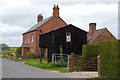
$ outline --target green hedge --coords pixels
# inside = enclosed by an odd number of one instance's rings
[[[18,54],[21,54],[21,47],[18,47],[16,50],[17,55]]]
[[[87,80],[120,80],[117,78],[90,78],[88,79],[84,79]]]
[[[29,56],[33,56],[35,54],[32,52],[27,52],[26,55]]]
[[[83,45],[82,52],[82,56],[85,57],[97,57],[99,54],[99,49],[98,45]]]
[[[120,78],[120,68],[117,67],[120,66],[120,58],[119,60],[120,56],[120,52],[119,48],[120,50],[120,41],[115,40],[117,41],[104,42],[100,43],[99,47],[100,61],[100,73],[101,77],[110,78]],[[118,49],[119,51],[118,53]],[[117,54],[119,53],[119,55]],[[118,63],[119,61],[119,65]]]

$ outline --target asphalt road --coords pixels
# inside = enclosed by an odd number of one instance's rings
[[[2,78],[70,78],[68,76],[61,73],[50,71],[45,70],[37,68],[20,63],[22,62],[17,62],[5,59],[2,59]]]

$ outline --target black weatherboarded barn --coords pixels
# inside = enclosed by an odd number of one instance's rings
[[[74,53],[80,55],[82,54],[82,46],[83,44],[87,44],[87,32],[70,24],[71,25],[68,25],[64,27],[54,30],[50,31],[51,32],[44,33],[39,35],[39,47],[42,48],[48,48],[48,62],[50,62],[52,58],[52,54],[55,53],[60,53],[60,45],[62,46],[63,54],[69,54]]]

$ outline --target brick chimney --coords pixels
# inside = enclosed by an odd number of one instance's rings
[[[89,23],[89,32],[93,32],[96,31],[96,23]]]
[[[54,5],[53,10],[53,16],[59,17],[59,9],[58,5]]]
[[[38,22],[43,20],[43,18],[42,14],[38,14],[37,19]]]

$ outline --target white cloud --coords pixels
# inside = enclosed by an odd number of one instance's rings
[[[33,1],[29,0],[2,0],[2,3],[5,5],[0,5],[0,10],[2,17],[2,26],[0,26],[0,33],[1,31],[3,32],[2,37],[2,42],[6,43],[11,46],[20,46],[22,43],[22,33],[23,33],[28,29],[30,28],[37,23],[37,19],[36,18],[37,14],[42,13],[44,17],[45,18],[46,18],[52,15],[52,8],[54,4],[58,4],[60,8],[60,15],[68,24],[72,24],[79,27],[80,28],[85,30],[88,31],[89,26],[88,26],[90,22],[96,22],[97,24],[97,29],[103,28],[106,27],[117,37],[118,35],[117,31],[118,27],[118,20],[117,16],[118,12],[118,8],[117,3],[81,3],[77,2],[72,3],[56,2],[46,2],[42,3],[41,1],[37,0]]]

